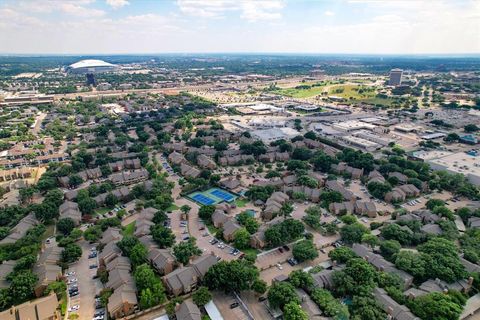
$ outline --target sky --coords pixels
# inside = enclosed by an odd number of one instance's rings
[[[248,53],[331,53],[364,54],[445,54],[480,53],[480,0],[0,0],[0,53],[37,54],[116,54],[155,53]]]

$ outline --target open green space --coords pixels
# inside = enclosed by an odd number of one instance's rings
[[[245,205],[250,201],[247,199],[243,199],[237,198],[235,201],[236,206],[240,208],[247,206]]]
[[[123,231],[123,236],[132,236],[135,230],[135,221],[134,221],[127,225]]]
[[[356,85],[348,84],[343,85],[336,85],[329,88],[328,93],[330,95],[338,96],[347,99],[353,99],[357,100],[373,98],[376,96],[376,91],[374,88],[365,86]]]
[[[166,210],[168,212],[174,211],[179,209],[179,207],[177,205],[173,204],[169,206]]]
[[[324,90],[324,85],[312,84],[314,85],[300,85],[293,88],[279,88],[270,92],[294,98],[307,98],[316,96],[321,94]]]
[[[112,210],[112,208],[104,207],[100,208],[99,208],[94,211],[94,214],[97,215],[102,215],[106,213],[107,213]]]

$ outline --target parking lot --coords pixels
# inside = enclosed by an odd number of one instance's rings
[[[90,250],[94,247],[84,240],[79,244],[82,248],[82,256],[80,260],[70,266],[66,271],[68,288],[70,297],[67,312],[79,314],[79,320],[91,320],[95,318],[97,320],[102,320],[104,316],[99,316],[95,317],[95,314],[101,313],[105,309],[96,309],[95,296],[100,292],[103,287],[99,279],[93,279],[98,269],[92,266],[98,266],[98,257],[90,258],[89,257],[94,251]]]
[[[248,320],[252,319],[253,320],[245,309],[242,303],[232,294],[225,294],[224,292],[220,292],[216,291],[217,292],[213,292],[213,300],[222,315],[224,319],[233,320]]]

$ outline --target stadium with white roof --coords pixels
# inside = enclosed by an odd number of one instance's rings
[[[116,65],[106,62],[102,60],[96,60],[92,59],[90,60],[82,60],[73,64],[69,65],[66,69],[67,72],[77,74],[91,74],[109,72],[116,71],[118,67]]]

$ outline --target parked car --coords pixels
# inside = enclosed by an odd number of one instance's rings
[[[280,247],[279,246],[278,250],[281,254],[282,253],[285,251]]]
[[[281,264],[279,263],[276,264],[276,265],[279,270],[283,270],[283,268]]]
[[[286,245],[285,246],[284,244],[283,249],[288,252],[289,250],[290,252],[290,248]]]
[[[94,264],[92,265],[91,266],[90,264],[89,269],[94,269],[98,268],[98,265]]]
[[[70,312],[74,311],[78,311],[80,307],[79,305],[75,305],[71,307],[67,310]]]
[[[262,296],[258,298],[258,301],[261,302],[265,301],[267,298],[263,296]]]
[[[230,304],[230,307],[231,309],[235,308],[239,306],[239,303],[237,302],[233,302],[235,303]]]
[[[69,293],[69,296],[72,297],[79,295],[79,291],[76,291]]]

